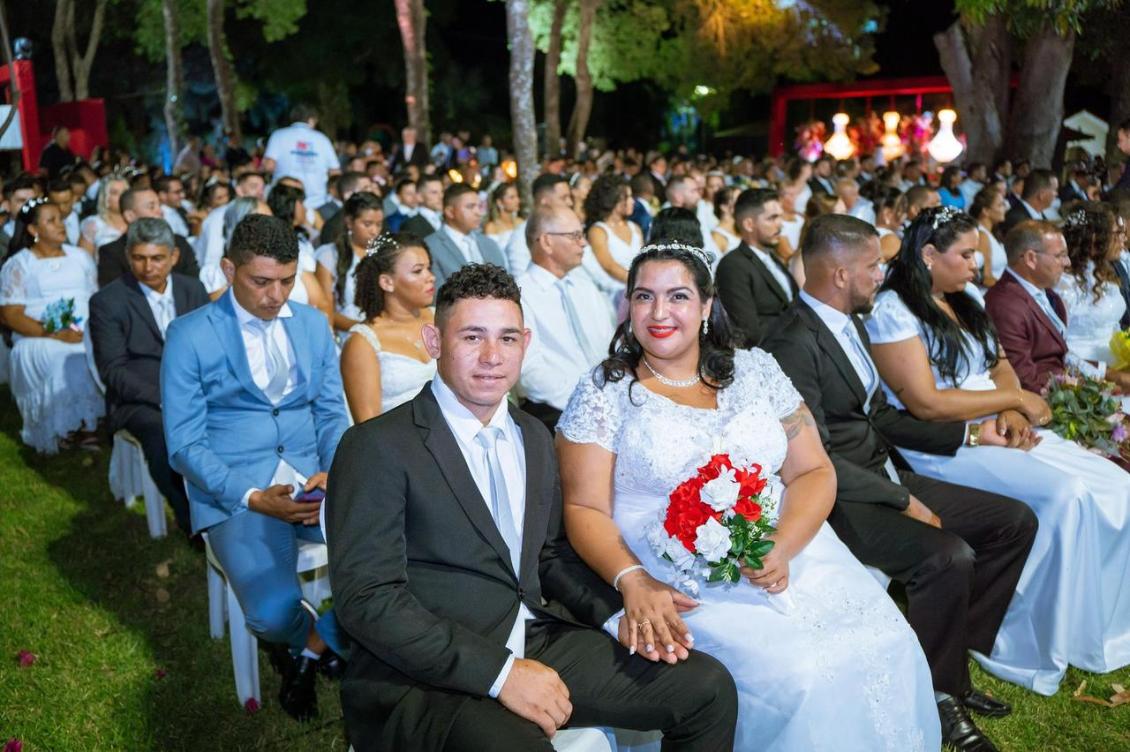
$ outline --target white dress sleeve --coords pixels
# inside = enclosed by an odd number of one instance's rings
[[[896,292],[888,290],[879,295],[872,313],[866,322],[867,331],[873,344],[883,344],[906,341],[920,336],[919,321],[905,305]]]
[[[621,382],[604,383],[599,365],[594,370],[583,375],[573,393],[557,425],[557,430],[569,441],[579,444],[596,444],[612,453],[616,453],[617,439],[621,424],[619,387],[631,376],[627,374]]]
[[[735,383],[730,387],[737,390],[736,396],[742,403],[760,399],[768,402],[774,415],[778,418],[783,418],[795,412],[801,405],[803,400],[789,378],[770,354],[758,348],[747,350],[739,350],[735,352]]]
[[[26,272],[23,261],[23,251],[21,251],[0,268],[0,305],[28,305],[28,296],[25,281]]]
[[[336,244],[331,243],[327,243],[318,247],[315,252],[315,260],[317,264],[320,264],[330,272],[336,283],[338,253]]]

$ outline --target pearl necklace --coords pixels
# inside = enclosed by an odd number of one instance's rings
[[[664,376],[651,366],[645,357],[641,357],[641,361],[656,379],[662,384],[669,387],[680,388],[685,388],[693,386],[699,383],[701,379],[697,373],[691,378],[683,380],[670,379]]]

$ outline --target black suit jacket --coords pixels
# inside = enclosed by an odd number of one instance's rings
[[[835,194],[834,190],[830,190],[821,180],[814,176],[808,180],[808,185],[813,194],[821,193],[830,196],[834,196]],[[827,182],[834,187],[835,181],[831,178],[826,178]],[[804,207],[798,207],[798,210],[803,212]]]
[[[153,314],[137,280],[129,272],[97,292],[90,300],[88,331],[98,372],[106,388],[107,412],[112,430],[117,431],[139,405],[146,405],[160,409],[161,403],[159,377],[164,341]],[[176,315],[181,316],[208,303],[209,298],[201,282],[196,278],[174,273],[171,277]]]
[[[98,284],[100,288],[105,287],[123,275],[131,273],[126,253],[126,235],[124,234],[116,240],[99,247],[98,252]],[[179,254],[179,259],[173,271],[178,274],[194,278],[199,276],[199,268],[194,249],[182,236],[173,234]]]
[[[739,330],[739,344],[746,348],[759,345],[775,326],[779,317],[789,305],[790,299],[770,271],[744,241],[736,248],[723,256],[717,268],[716,283],[718,296],[732,322]],[[770,253],[772,262],[784,271],[790,286],[791,298],[795,299],[798,292],[796,283],[783,264]]]
[[[777,329],[762,346],[772,354],[798,390],[815,419],[823,442],[836,470],[838,483],[837,502],[882,504],[899,509],[907,507],[909,491],[889,479],[883,468],[889,456],[896,456],[895,445],[935,454],[954,455],[964,441],[965,425],[961,422],[938,423],[921,421],[892,407],[886,400],[881,386],[875,390],[867,411],[865,389],[850,361],[832,333],[811,307],[799,298],[783,316]],[[865,346],[870,348],[870,340],[858,318],[852,318]]]
[[[1005,235],[1011,228],[1023,221],[1029,220],[1033,219],[1024,206],[1019,201],[1007,211],[1004,222],[1002,223],[1001,236]]]
[[[390,171],[395,174],[404,169],[409,165],[415,165],[422,170],[429,162],[429,149],[421,143],[417,143],[414,147],[411,157],[407,159],[404,158],[403,149],[403,144],[398,144],[395,148],[390,160]]]
[[[421,238],[425,238],[437,231],[423,216],[416,214],[403,222],[400,226],[400,232],[409,232]]]
[[[505,645],[521,602],[540,618],[598,627],[622,606],[620,596],[581,561],[564,537],[562,501],[552,438],[540,421],[510,405],[510,413],[522,432],[526,461],[526,505],[519,577],[513,571],[508,551],[428,384],[414,400],[345,432],[329,475],[326,528],[336,615],[355,642],[341,692],[346,722],[357,748],[404,749],[438,749],[454,714],[469,696],[486,696],[509,655]]]

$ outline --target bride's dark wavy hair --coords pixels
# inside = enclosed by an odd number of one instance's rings
[[[922,257],[923,248],[930,244],[943,253],[947,252],[960,235],[978,228],[976,221],[967,214],[948,207],[934,207],[922,211],[906,230],[899,252],[889,263],[887,274],[881,290],[894,290],[905,305],[924,324],[928,352],[931,360],[945,380],[957,383],[969,369],[973,355],[963,334],[963,329],[980,342],[986,355],[984,365],[988,370],[997,365],[999,348],[996,330],[984,308],[964,291],[944,294],[944,298],[954,312],[960,324],[947,315],[934,300],[932,276]]]
[[[718,298],[709,267],[699,256],[684,248],[659,245],[646,247],[634,258],[629,270],[626,287],[629,302],[642,265],[651,262],[675,261],[683,265],[690,273],[701,300],[713,299],[707,334],[699,333],[700,350],[698,372],[704,383],[711,388],[721,389],[732,383],[734,375],[734,359],[735,337],[728,315]],[[600,374],[605,382],[616,382],[630,375],[629,393],[638,379],[636,371],[645,350],[631,330],[630,305],[629,315],[616,329],[609,347],[609,356],[601,365]],[[594,382],[600,384],[594,372]]]

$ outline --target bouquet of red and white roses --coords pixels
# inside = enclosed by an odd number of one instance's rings
[[[761,466],[735,467],[728,454],[716,454],[690,478],[678,485],[669,496],[670,501],[661,521],[650,530],[649,540],[658,555],[679,570],[681,585],[696,593],[699,576],[709,582],[737,583],[741,578],[740,568],[762,569],[764,556],[772,550],[774,542],[767,537],[776,530],[767,518],[774,510],[773,494],[765,492],[770,481],[763,477]]]

